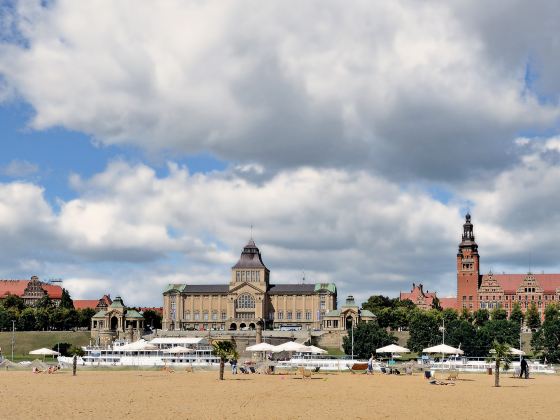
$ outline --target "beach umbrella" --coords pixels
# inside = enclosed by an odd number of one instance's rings
[[[327,352],[327,351],[318,347],[312,345],[310,346],[306,346],[306,350],[302,351],[302,353],[321,354],[326,354]]]
[[[273,352],[302,352],[306,350],[308,346],[301,344],[294,341],[289,341],[277,346],[274,346]]]
[[[60,355],[60,353],[56,351],[49,349],[45,348],[41,348],[39,349],[33,350],[29,352],[29,354],[34,355],[42,355],[44,361],[45,356],[49,355],[52,356],[56,356]]]
[[[270,352],[274,351],[276,347],[268,343],[261,343],[246,347],[247,352],[248,351],[257,352]]]
[[[163,350],[163,353],[172,354],[177,354],[194,353],[194,351],[193,349],[181,346],[177,346],[173,347]]]
[[[527,354],[523,351],[512,347],[511,349],[510,347],[509,353],[513,355],[522,355],[520,356]],[[495,350],[491,348],[490,353],[495,353]]]
[[[410,351],[409,349],[393,344],[377,349],[376,348],[376,353],[409,353]]]
[[[461,354],[465,353],[461,350],[444,344],[440,344],[432,347],[426,348],[422,350],[422,353],[426,353],[457,354]]]

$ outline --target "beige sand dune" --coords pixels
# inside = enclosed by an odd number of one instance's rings
[[[560,376],[538,376],[528,381],[504,377],[501,388],[493,388],[493,377],[485,375],[461,375],[455,386],[430,386],[420,375],[410,376],[358,375],[344,374],[316,375],[309,381],[290,376],[241,375],[233,376],[227,372],[225,381],[217,381],[217,372],[173,373],[150,371],[80,371],[75,378],[67,371],[50,375],[37,375],[27,372],[0,372],[0,419],[60,418],[98,418],[173,419],[268,418],[277,419],[306,418],[435,418],[556,418],[560,402]]]

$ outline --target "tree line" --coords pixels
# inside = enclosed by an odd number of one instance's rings
[[[460,347],[468,357],[486,357],[494,342],[507,344],[513,347],[520,347],[520,334],[523,326],[534,332],[531,343],[535,353],[552,362],[560,362],[560,309],[554,305],[549,305],[545,311],[545,319],[542,325],[536,305],[532,304],[524,315],[519,304],[515,304],[509,317],[504,309],[500,308],[490,311],[483,309],[471,312],[464,309],[460,312],[453,309],[442,309],[436,299],[431,310],[420,310],[409,300],[390,299],[384,296],[376,295],[369,298],[361,307],[376,314],[376,322],[360,323],[354,330],[354,354],[362,358],[368,358],[374,349],[390,344],[396,343],[397,339],[391,331],[398,330],[410,331],[407,346],[412,352],[420,352],[423,348],[442,343],[445,333],[445,343],[454,347]],[[348,355],[351,351],[351,336],[344,337],[343,348]]]

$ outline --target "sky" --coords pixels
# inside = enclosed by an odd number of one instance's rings
[[[351,293],[361,302],[374,293],[395,296],[417,282],[445,297],[456,294],[456,255],[466,211],[471,212],[484,272],[560,272],[560,212],[560,35],[557,30],[560,7],[551,1],[330,1],[185,1],[145,2],[113,0],[90,1],[1,1],[0,7],[0,278],[61,279],[74,298],[95,299],[106,293],[123,296],[127,305],[162,305],[162,290],[167,283],[222,284],[229,282],[230,270],[252,234],[275,283],[336,282],[340,302]]]

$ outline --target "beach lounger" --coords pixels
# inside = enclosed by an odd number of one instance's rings
[[[455,385],[455,383],[453,382],[438,381],[438,380],[433,379],[429,381],[429,384],[434,385]]]
[[[450,371],[447,380],[449,380],[454,381],[458,379],[458,371]]]

